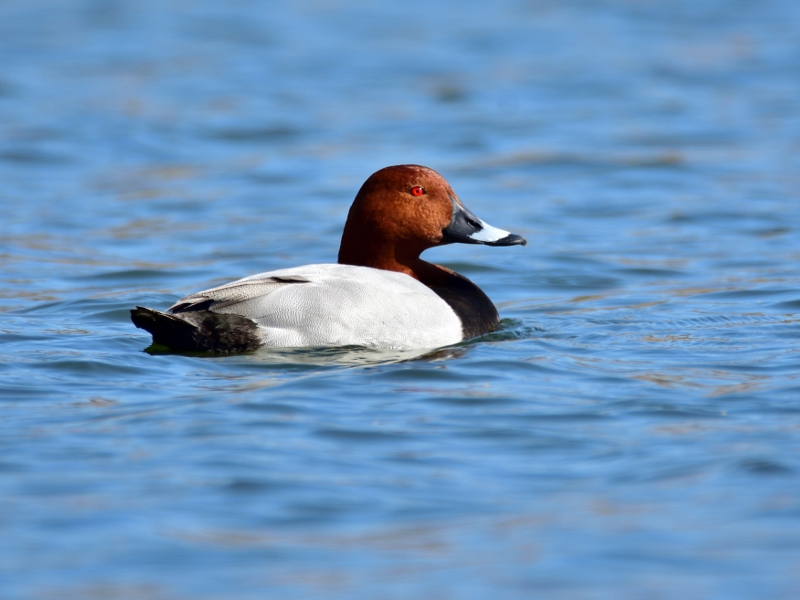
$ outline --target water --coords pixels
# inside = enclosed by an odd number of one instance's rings
[[[338,3],[9,1],[0,5],[0,534],[0,595],[4,598],[238,599],[263,598],[772,598],[800,597],[800,247],[800,5],[789,0],[673,2]],[[349,203],[366,176],[385,165],[410,162],[429,165],[445,175],[470,209],[490,223],[527,236],[527,248],[446,247],[425,254],[473,278],[498,305],[503,321],[499,332],[418,358],[361,350],[276,351],[221,358],[145,354],[150,337],[130,324],[127,310],[137,304],[164,308],[183,294],[264,270],[334,260]]]

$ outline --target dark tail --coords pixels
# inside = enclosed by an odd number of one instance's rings
[[[136,327],[148,331],[153,337],[153,343],[178,351],[215,353],[222,354],[245,352],[257,349],[261,344],[256,322],[240,315],[217,313],[205,310],[182,312],[174,315],[148,308],[138,306],[131,310],[131,319]]]

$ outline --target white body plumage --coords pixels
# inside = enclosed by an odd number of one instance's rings
[[[206,310],[217,313],[237,314],[251,319],[257,324],[263,345],[273,347],[360,346],[403,349],[440,347],[461,341],[463,337],[461,321],[450,306],[428,287],[406,274],[366,267],[335,264],[316,264],[262,273],[184,297],[169,309],[177,311],[211,301]]]

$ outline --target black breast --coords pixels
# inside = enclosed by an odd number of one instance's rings
[[[495,330],[499,324],[499,315],[494,305],[482,290],[467,278],[455,273],[450,273],[445,285],[434,286],[428,286],[451,307],[461,321],[464,340],[469,339]]]

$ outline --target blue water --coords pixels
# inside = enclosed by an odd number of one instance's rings
[[[0,597],[102,599],[513,599],[792,599],[800,597],[800,6],[791,0],[417,2],[7,1],[0,4],[0,495]],[[471,277],[496,303],[504,320],[498,332],[418,358],[364,350],[269,351],[223,358],[146,354],[149,336],[131,325],[127,311],[136,304],[164,308],[182,295],[260,271],[334,260],[348,207],[362,181],[378,167],[419,162],[441,171],[470,209],[490,223],[528,237],[528,247],[448,246],[424,255]]]

